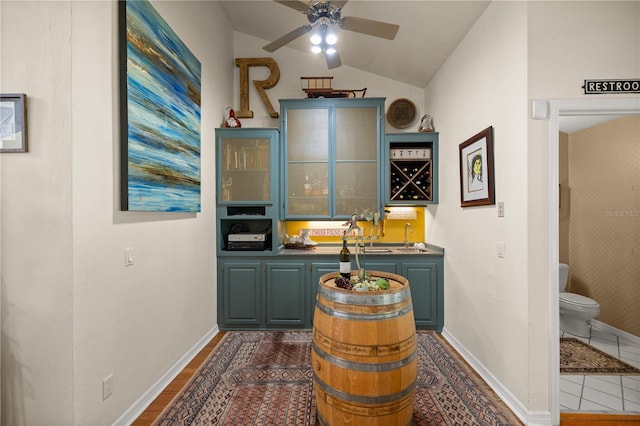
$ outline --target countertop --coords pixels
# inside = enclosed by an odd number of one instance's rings
[[[419,249],[413,248],[413,242],[407,249],[401,244],[374,244],[372,248],[368,244],[364,249],[365,256],[397,256],[401,255],[422,256],[444,256],[444,248],[430,244],[425,244],[425,249]],[[301,255],[306,255],[310,256],[317,255],[335,255],[340,252],[341,245],[335,244],[317,244],[314,249],[300,249],[280,247],[277,254],[280,256]],[[355,255],[355,247],[350,243],[348,247],[352,255]]]

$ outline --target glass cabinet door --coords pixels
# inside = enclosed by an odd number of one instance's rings
[[[288,195],[284,204],[284,219],[339,219],[369,211],[380,211],[381,190],[380,165],[384,102],[383,98],[358,99],[326,99],[280,100],[283,125],[284,154],[282,160],[285,165],[283,190]]]
[[[286,159],[287,169],[287,209],[285,215],[290,216],[328,216],[330,203],[329,198],[329,111],[325,108],[320,109],[292,109],[288,111]]]
[[[335,111],[336,158],[335,165],[335,178],[336,209],[335,214],[339,216],[348,216],[352,214],[359,214],[367,210],[372,212],[378,210],[377,200],[378,188],[378,138],[377,125],[378,115],[376,107],[342,108],[338,107]]]
[[[220,202],[235,202],[244,201],[267,202],[272,200],[271,183],[270,138],[222,137],[219,145],[220,165],[220,178],[218,198]],[[242,130],[233,130],[239,132]]]

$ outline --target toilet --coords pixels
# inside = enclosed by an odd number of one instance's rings
[[[565,292],[569,276],[569,266],[560,262],[559,269],[559,301],[560,323],[560,330],[576,336],[589,338],[591,335],[591,320],[597,316],[600,312],[600,305],[595,301],[585,296],[573,293]]]

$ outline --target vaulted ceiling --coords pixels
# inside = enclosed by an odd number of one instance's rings
[[[343,65],[373,73],[421,88],[425,87],[487,7],[491,1],[478,0],[470,1],[434,1],[428,0],[392,1],[349,0],[342,8],[342,17],[356,17],[396,24],[401,27],[393,41],[345,30],[339,30],[337,48]],[[308,23],[306,15],[294,9],[270,0],[232,0],[220,2],[234,30],[265,40],[265,45]],[[304,34],[280,49],[295,49],[313,55],[310,50],[309,34]]]

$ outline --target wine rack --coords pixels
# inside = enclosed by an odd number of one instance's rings
[[[432,201],[431,176],[431,159],[423,160],[391,160],[390,184],[391,188],[391,201],[407,201],[411,200],[420,201]]]
[[[385,139],[386,161],[386,178],[385,187],[386,193],[385,200],[388,205],[420,205],[437,203],[437,133],[401,133],[397,134],[387,134]]]

